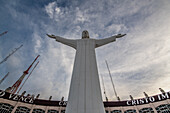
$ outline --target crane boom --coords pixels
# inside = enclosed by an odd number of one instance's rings
[[[0,84],[4,81],[9,74],[9,72],[0,80]]]
[[[9,31],[6,31],[2,33],[0,35],[1,36],[7,33]]]
[[[116,89],[112,78],[111,75],[109,67],[107,61],[105,61],[106,63],[109,74],[113,88],[115,95],[118,101],[119,100],[120,102],[120,99],[117,95]]]
[[[106,101],[108,101],[108,98],[107,97],[105,88],[104,83],[103,76],[101,76],[102,80],[103,88]]]
[[[16,51],[20,49],[23,45],[19,46],[21,47],[15,48],[15,50],[14,50],[7,56],[0,62],[0,64],[5,63],[3,62],[7,61],[8,58],[13,55]]]

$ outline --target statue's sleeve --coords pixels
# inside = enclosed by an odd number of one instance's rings
[[[73,40],[64,38],[59,36],[51,35],[47,34],[47,36],[54,39],[58,42],[60,42],[71,47],[72,47],[76,49],[77,41],[78,40]]]
[[[77,41],[76,40],[63,38],[64,37],[55,36],[55,38],[57,42],[61,42],[61,43],[74,48],[76,49]]]
[[[113,36],[108,38],[102,39],[100,39],[96,40],[96,48],[104,45],[112,42],[116,41],[116,36]]]
[[[116,38],[120,38],[126,35],[126,34],[121,35],[123,34],[119,34],[114,36],[108,37],[110,38],[100,39],[96,40],[96,48],[107,44],[112,42],[116,41]]]

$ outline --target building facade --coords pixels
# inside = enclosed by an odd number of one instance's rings
[[[65,113],[65,110],[67,102],[65,101],[58,101],[48,100],[34,99],[33,97],[17,95],[15,94],[11,94],[1,90],[0,93],[0,113]],[[167,93],[164,93],[148,97],[144,98],[131,100],[121,101],[113,101],[103,102],[104,104],[106,113],[170,113],[170,92],[165,92]]]

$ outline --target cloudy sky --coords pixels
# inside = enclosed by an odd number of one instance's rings
[[[168,0],[97,0],[18,0],[1,0],[0,7],[0,33],[8,30],[8,33],[0,37],[0,62],[13,50],[23,44],[23,47],[20,49],[5,62],[0,65],[0,80],[7,72],[11,73],[0,86],[0,89],[4,90],[8,87],[13,85],[18,78],[22,75],[23,71],[27,69],[37,55],[40,55],[39,64],[26,83],[21,91],[22,93],[25,89],[28,93],[37,95],[39,93],[41,94],[40,98],[44,99],[48,99],[49,96],[53,96],[53,100],[60,100],[63,95],[67,101],[75,54],[75,50],[67,46],[61,44],[46,36],[47,33],[56,35],[70,39],[80,39],[83,30],[88,30],[91,38],[99,39],[106,38],[119,33],[126,33],[127,35],[110,44],[101,47],[96,49],[96,54],[98,66],[99,76],[103,76],[107,95],[110,100],[116,100],[115,97],[105,62],[107,60],[117,92],[121,99],[124,100],[129,99],[129,95],[131,95],[135,98],[145,97],[143,95],[144,90],[149,95],[154,95],[161,92],[157,88],[162,88],[166,91],[170,91],[170,28],[170,1]],[[103,87],[101,84],[102,93],[103,95]],[[105,100],[104,95],[103,96],[103,100]]]

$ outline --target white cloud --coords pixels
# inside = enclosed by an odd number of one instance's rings
[[[111,33],[109,34],[113,33],[114,30],[117,34],[118,33],[121,31],[127,31],[127,29],[125,25],[123,24],[113,24],[109,25],[107,28],[106,26],[107,32]]]
[[[59,14],[61,12],[60,8],[56,7],[55,10],[56,14]]]
[[[56,2],[51,2],[53,3],[49,3],[46,7],[45,5],[45,9],[50,18],[53,18],[54,16],[54,12],[55,10],[58,14],[59,10],[60,9],[55,8],[56,4]],[[56,9],[57,9],[57,10],[56,11]]]
[[[41,37],[36,33],[34,33],[33,36],[33,41],[35,44],[34,51],[36,54],[40,53],[40,50],[38,49],[41,49],[43,41]]]

